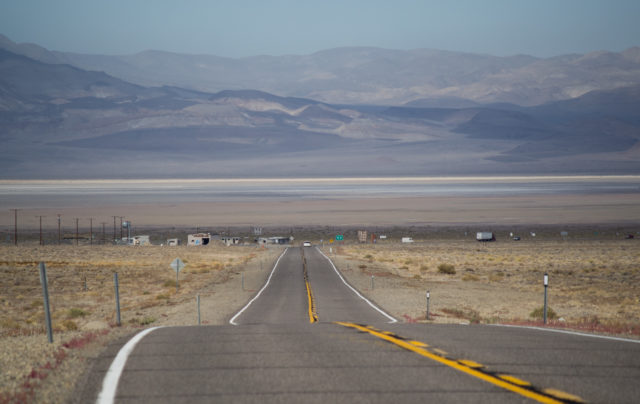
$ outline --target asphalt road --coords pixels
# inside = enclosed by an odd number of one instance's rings
[[[396,323],[386,314],[362,299],[342,280],[328,259],[315,248],[298,248],[290,248],[280,259],[267,284],[232,322],[239,325],[159,328],[150,332],[139,341],[128,357],[115,391],[115,403],[288,402],[386,403],[391,402],[479,402],[483,403],[558,402],[581,398],[589,402],[640,402],[640,344],[531,329],[475,325],[433,325]],[[95,362],[84,386],[76,394],[77,402],[96,401],[108,370],[127,340],[112,344]],[[312,291],[314,310],[310,310],[308,289]]]

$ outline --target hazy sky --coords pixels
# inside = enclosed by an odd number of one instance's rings
[[[234,57],[257,55],[309,54],[324,49],[345,46],[372,46],[396,49],[430,48],[498,55],[528,54],[545,57],[568,53],[584,53],[595,50],[619,51],[640,44],[640,0],[443,0],[439,1],[417,0],[208,0],[2,0],[0,7],[0,32],[16,42],[33,42],[52,50],[106,54],[127,54],[152,49],[184,53],[203,53]]]

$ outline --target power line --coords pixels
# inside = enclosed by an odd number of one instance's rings
[[[105,231],[106,222],[101,222],[102,226],[102,233],[101,244],[105,244],[106,240],[106,236]]]
[[[113,218],[113,240],[115,243],[116,239],[116,218],[119,216],[112,216]]]
[[[58,232],[58,244],[62,243],[61,242],[61,214],[57,214]]]
[[[18,239],[17,220],[17,212],[22,209],[16,209],[14,208],[9,210],[14,211],[14,243],[17,247],[18,243]]]
[[[42,218],[45,216],[41,215],[36,215],[35,217],[39,218],[39,243],[41,246],[45,244],[43,242],[42,227]]]

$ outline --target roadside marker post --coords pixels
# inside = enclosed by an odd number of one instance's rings
[[[201,320],[200,303],[200,296],[198,293],[197,298],[197,311],[198,325],[201,325]]]
[[[374,275],[371,275],[371,290],[374,290]]]
[[[179,285],[179,274],[180,270],[184,268],[185,266],[184,262],[179,258],[175,258],[171,263],[170,266],[175,270],[176,274],[176,291],[178,291]]]
[[[426,320],[430,320],[430,311],[429,313],[430,307],[429,309],[430,301],[430,291],[427,291],[426,296],[427,305],[426,308]]]
[[[45,318],[47,333],[48,342],[51,343],[53,342],[52,329],[51,322],[50,309],[47,280],[46,271],[46,267],[44,262],[40,262],[39,265],[40,280],[42,285],[44,302]]]
[[[545,273],[543,278],[544,290],[544,297],[543,318],[543,322],[546,326],[547,322],[547,299],[548,279],[548,275],[549,274]]]
[[[116,272],[115,271],[114,276],[115,293],[116,305],[116,323],[119,327],[121,324],[120,306],[119,297],[119,290],[118,273]]]

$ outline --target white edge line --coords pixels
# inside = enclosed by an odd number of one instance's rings
[[[580,332],[566,330],[562,330],[550,328],[546,328],[531,326],[524,326],[504,324],[489,324],[489,325],[502,327],[521,328],[560,333],[581,336],[596,338],[618,341],[636,343],[640,343],[640,340],[628,339],[619,337],[605,336],[601,335],[584,333]]]
[[[330,258],[325,255],[317,246],[316,248],[330,263],[336,273],[345,285],[350,288],[353,292],[367,303],[373,308],[380,313],[392,321],[388,323],[394,323],[398,320],[391,316],[378,307],[366,298],[350,285],[346,281],[337,269]]]
[[[229,320],[229,323],[233,325],[240,325],[235,322],[236,318],[242,314],[261,294],[265,290],[269,283],[277,267],[280,260],[288,250],[289,248],[287,247],[277,260],[265,284],[257,294],[238,312]]]
[[[130,354],[133,350],[138,342],[145,336],[151,332],[161,327],[153,327],[140,332],[133,337],[121,348],[108,370],[103,380],[102,389],[100,392],[96,401],[97,404],[110,404],[114,403],[116,393],[120,377],[122,373],[127,360]]]

